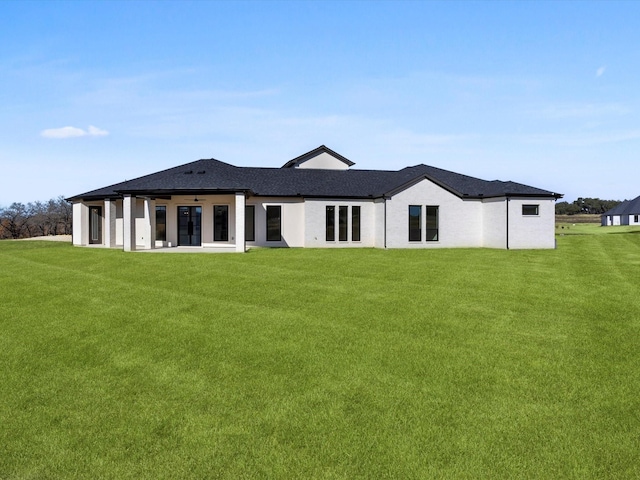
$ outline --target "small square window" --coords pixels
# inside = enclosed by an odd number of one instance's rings
[[[523,205],[522,208],[522,215],[527,216],[535,216],[539,215],[539,205]]]

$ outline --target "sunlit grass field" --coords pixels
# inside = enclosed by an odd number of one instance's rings
[[[245,478],[400,479],[423,478],[640,478],[640,234],[558,235],[557,250],[513,251],[480,249],[414,250],[370,250],[261,249],[244,254],[143,254],[42,242],[0,241],[0,479],[45,478]]]

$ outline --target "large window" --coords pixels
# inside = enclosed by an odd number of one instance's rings
[[[423,226],[422,213],[422,205],[409,205],[409,242],[418,242],[425,241],[430,242],[439,240],[439,206],[425,206],[425,223]],[[425,226],[425,237],[422,236],[422,230]]]
[[[439,206],[426,206],[426,241],[438,241],[438,214]]]
[[[539,205],[522,205],[522,215],[527,216],[535,216],[539,215]]]
[[[326,206],[326,230],[325,241],[335,241],[335,206]]]
[[[255,205],[245,205],[245,241],[255,241]]]
[[[351,214],[352,220],[352,241],[360,241],[360,206],[352,206],[352,216]]]
[[[421,232],[422,228],[422,207],[418,205],[409,205],[409,241],[422,241],[422,236]]]
[[[166,241],[166,206],[156,206],[156,240],[161,241]]]
[[[281,241],[281,206],[266,206],[266,217],[267,241]]]
[[[357,242],[361,240],[361,206],[338,206],[330,205],[326,206],[325,233],[325,240],[328,242],[334,242],[336,239],[336,222],[337,226],[338,241],[343,242],[350,241]],[[349,230],[349,218],[351,218],[351,227]],[[351,217],[349,217],[349,209],[351,209]],[[349,238],[349,232],[351,232],[351,238]]]
[[[228,205],[214,205],[214,241],[228,241]]]
[[[339,226],[339,241],[348,241],[348,206],[339,206],[339,220],[338,218]]]

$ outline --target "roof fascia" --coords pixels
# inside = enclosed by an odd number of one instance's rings
[[[150,189],[146,190],[142,189],[128,189],[116,190],[116,192],[122,195],[143,196],[153,197],[177,195],[189,195],[198,194],[202,195],[209,194],[227,194],[244,193],[250,195],[254,193],[249,189],[197,189]]]

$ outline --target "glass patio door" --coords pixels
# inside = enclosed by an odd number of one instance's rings
[[[201,225],[202,207],[198,206],[178,206],[178,245],[183,246],[201,246]]]

